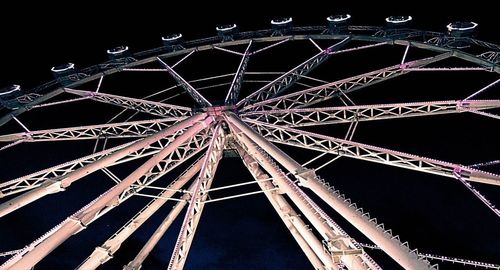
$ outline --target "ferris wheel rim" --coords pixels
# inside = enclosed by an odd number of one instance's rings
[[[167,58],[172,56],[186,54],[193,51],[206,50],[213,49],[217,46],[225,47],[233,45],[247,44],[253,41],[259,42],[260,41],[264,42],[284,40],[306,40],[316,37],[313,35],[301,34],[303,35],[288,35],[263,37],[262,40],[255,38],[236,40],[232,43],[229,41],[217,43],[210,45],[206,45],[202,48],[197,47],[195,48],[187,48],[182,50],[166,53],[168,54],[157,55],[134,62],[128,63],[103,71],[103,73],[95,74],[83,79],[63,87],[57,88],[46,94],[49,95],[57,91],[59,91],[82,84],[86,82],[94,80],[113,73],[120,72],[127,68],[142,64],[147,63],[147,59],[155,58],[151,62],[161,58]],[[384,44],[393,45],[405,45],[409,47],[412,46],[427,48],[430,46],[437,51],[442,52],[445,50],[443,47],[431,45],[403,39],[397,39],[385,38],[379,39],[373,36],[369,36],[361,35],[358,40],[374,42],[384,42]],[[324,38],[330,40],[345,39],[347,35],[333,35],[329,38]],[[497,64],[493,64],[491,70],[500,74],[500,69],[497,70],[498,66]],[[448,48],[446,52],[449,53],[457,53],[457,50]],[[474,56],[470,56],[472,59],[484,61],[482,58]],[[293,28],[299,31],[304,28],[299,27],[297,28]],[[28,104],[36,104],[37,99]],[[460,171],[453,172],[456,173],[461,177]],[[353,27],[354,30],[357,27]],[[88,79],[88,81],[82,81]]]

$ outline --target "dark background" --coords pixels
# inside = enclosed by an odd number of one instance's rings
[[[480,2],[469,3],[465,6],[447,3],[438,8],[427,2],[406,2],[395,5],[377,3],[348,5],[333,2],[281,3],[230,3],[176,3],[176,7],[142,1],[129,4],[104,5],[100,3],[74,2],[57,5],[19,3],[15,6],[3,6],[0,18],[0,86],[16,83],[29,88],[51,79],[50,66],[70,61],[83,67],[107,60],[105,49],[124,44],[137,51],[159,46],[161,35],[180,32],[188,39],[214,35],[217,24],[237,23],[242,31],[267,28],[270,19],[282,16],[294,16],[294,25],[321,25],[329,14],[348,12],[353,15],[353,25],[381,25],[386,16],[398,14],[413,14],[415,27],[443,32],[446,24],[456,20],[471,20],[479,23],[479,39],[499,43],[498,20],[493,9]],[[319,173],[403,239],[422,252],[500,263],[500,239],[498,219],[458,182],[440,177],[354,160],[340,159]],[[309,269],[309,264],[263,195],[207,205],[185,269]],[[497,121],[469,114],[365,123],[361,123],[353,140],[463,164],[498,159],[500,133]],[[0,220],[0,252],[21,248],[51,228],[110,186],[112,182],[99,173],[75,184],[65,192],[45,198],[5,217]],[[409,75],[351,96],[357,104],[448,99],[461,99],[499,77],[492,74],[447,73]],[[133,198],[66,242],[34,269],[72,269],[147,202],[147,198]],[[94,143],[92,142],[20,145],[0,153],[0,181],[6,180],[88,154]],[[117,109],[88,103],[80,107],[64,107],[68,112],[29,113],[19,118],[32,129],[102,123],[102,113],[108,119]],[[339,65],[331,61],[313,74],[331,80],[397,63],[405,48],[391,48],[369,53],[339,57]],[[130,238],[102,269],[118,269],[132,259],[168,211],[169,207],[165,207]],[[248,69],[280,71],[287,70],[315,53],[310,47],[299,52],[291,45],[283,53],[265,54],[269,59],[257,59]],[[220,52],[214,56],[201,57],[179,67],[184,76],[194,78],[222,70],[233,70],[239,59],[227,58],[229,68],[218,64]],[[168,261],[181,222],[176,222],[145,263],[143,269],[164,269]],[[251,177],[238,159],[224,159],[220,164],[215,185],[220,186],[238,181],[249,181]],[[115,92],[124,95],[137,96],[174,81],[147,82],[152,84],[114,82],[124,90]],[[475,184],[493,203],[500,204],[500,191],[498,187]],[[354,237],[362,242],[368,242],[330,210],[330,215]],[[397,269],[396,265],[377,251],[369,253],[387,269]],[[283,147],[295,158],[303,162],[313,155],[309,152]],[[346,126],[321,129],[321,133],[342,136]],[[122,177],[134,169],[133,164],[112,170]],[[497,86],[477,98],[499,98]],[[1,135],[20,128],[14,125],[7,125],[1,129]],[[441,269],[454,269],[459,266],[442,263]],[[206,95],[217,99],[221,94],[207,91]],[[456,66],[472,66],[460,61]],[[152,75],[151,80],[163,80]],[[498,167],[488,169],[498,173]],[[123,80],[133,81],[133,76]]]

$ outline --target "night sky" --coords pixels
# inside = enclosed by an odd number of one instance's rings
[[[293,16],[295,25],[322,25],[329,14],[351,12],[354,25],[382,25],[388,15],[413,14],[415,28],[444,31],[447,23],[458,20],[471,20],[480,24],[478,39],[500,44],[498,19],[492,10],[479,6],[473,8],[451,5],[433,10],[428,3],[405,3],[405,7],[374,4],[364,7],[310,2],[295,6],[283,3],[277,8],[268,4],[249,2],[239,7],[235,5],[182,3],[179,8],[165,8],[142,1],[131,5],[105,6],[88,4],[80,8],[76,3],[47,7],[25,6],[1,7],[0,26],[0,87],[15,83],[27,89],[52,79],[49,67],[70,61],[81,67],[107,61],[105,50],[120,45],[128,45],[133,52],[160,46],[160,36],[182,31],[186,39],[214,36],[216,24],[237,23],[242,31],[267,28],[271,18]],[[447,178],[356,160],[342,158],[317,172],[393,231],[419,251],[500,264],[500,220],[458,182]],[[185,269],[310,269],[309,263],[265,197],[263,194],[206,205]],[[360,124],[352,140],[466,165],[500,158],[500,130],[498,121],[472,114],[457,114],[419,118],[366,122]],[[0,252],[22,248],[112,186],[113,182],[99,171],[70,186],[67,191],[46,197],[0,219]],[[350,97],[358,104],[365,104],[462,99],[498,78],[498,74],[482,73],[450,73],[428,74],[419,73],[405,76],[353,93]],[[67,241],[37,265],[34,269],[73,269],[148,202],[148,198],[134,197]],[[94,141],[22,144],[0,152],[0,182],[11,179],[92,153]],[[39,129],[104,123],[120,109],[86,101],[79,105],[26,113],[19,117],[30,129]],[[331,59],[310,75],[330,81],[399,63],[404,47],[387,47],[357,54],[344,55]],[[172,85],[174,81],[166,74],[153,74],[142,77],[134,75],[113,77],[103,85],[103,91],[137,98]],[[288,46],[250,61],[249,71],[286,71],[315,54],[315,47],[302,44]],[[241,59],[218,52],[199,55],[179,66],[178,71],[188,79],[234,71]],[[168,203],[124,243],[113,259],[99,269],[119,269],[133,258],[174,204]],[[182,218],[178,218],[144,264],[142,269],[166,269]],[[220,162],[214,187],[253,180],[239,158],[226,158]],[[358,241],[368,243],[365,238],[319,199],[314,199],[333,219]],[[500,188],[473,183],[475,187],[496,205],[500,205]],[[369,251],[370,255],[386,269],[399,269],[397,265],[380,251]],[[286,147],[281,148],[300,162],[305,162],[317,153]],[[344,124],[309,131],[342,137],[347,128]],[[141,160],[111,169],[120,177],[125,177],[139,165]],[[221,100],[228,89],[223,87],[201,93],[211,100]],[[254,186],[212,194],[213,198],[256,190]],[[477,98],[482,99],[500,99],[500,89],[498,85]],[[20,127],[10,123],[0,127],[0,135],[20,131]],[[186,167],[181,166],[155,185],[166,185]],[[185,95],[173,100],[178,104],[189,106],[191,101]],[[242,91],[245,97],[259,85],[244,85]],[[410,51],[410,60],[429,55],[424,52]],[[455,265],[441,263],[439,269],[468,269]],[[472,66],[467,62],[449,61],[442,65]],[[500,174],[499,165],[486,169]]]

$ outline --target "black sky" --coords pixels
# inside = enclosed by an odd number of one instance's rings
[[[118,45],[127,45],[135,52],[160,45],[160,36],[181,31],[187,39],[212,36],[216,25],[235,22],[244,30],[267,28],[270,19],[282,16],[293,16],[295,25],[321,25],[329,14],[348,12],[353,15],[353,24],[368,25],[381,25],[385,16],[401,14],[412,14],[417,28],[444,31],[446,23],[457,20],[471,20],[480,24],[479,39],[499,43],[498,20],[493,9],[476,2],[466,6],[444,3],[442,7],[434,7],[431,2],[401,2],[398,6],[373,2],[367,5],[308,1],[300,4],[255,2],[211,3],[176,3],[177,7],[143,1],[130,4],[105,5],[101,3],[75,2],[56,5],[21,3],[11,7],[1,4],[0,29],[0,86],[16,83],[29,88],[51,79],[50,66],[70,61],[83,67],[107,60],[105,50]],[[334,185],[391,228],[413,247],[425,252],[500,263],[500,235],[495,228],[500,227],[499,220],[458,183],[450,180],[370,163],[340,159],[320,174],[325,178],[335,180]],[[308,269],[309,264],[263,196],[254,196],[206,207],[186,269]],[[358,141],[464,164],[498,158],[500,129],[497,122],[471,115],[463,115],[420,120],[368,123],[361,125],[355,137]],[[106,179],[102,176],[89,179],[88,183],[77,183],[64,193],[48,197],[0,220],[0,251],[21,248],[62,220],[111,184],[98,182]],[[410,101],[429,100],[443,96],[457,99],[492,80],[493,76],[464,76],[461,80],[454,75],[417,77],[388,84],[392,88],[382,96],[355,94],[353,99],[362,103],[389,101],[394,97]],[[113,211],[56,250],[35,269],[72,269],[148,200],[140,198]],[[57,146],[19,146],[19,150],[0,153],[0,180],[10,179],[43,168],[45,164],[55,164],[81,156],[78,151],[88,151],[88,145],[62,143]],[[134,235],[103,269],[118,269],[132,258],[169,209],[165,208]],[[179,225],[177,221],[142,269],[165,269]],[[242,181],[251,179],[238,159],[223,160],[217,175],[221,179],[217,185],[229,184],[234,178]],[[33,126],[57,124],[56,113],[52,112],[45,117],[37,115],[25,120]],[[495,203],[500,205],[500,188],[478,185],[478,189]],[[373,257],[380,260],[389,269],[396,269],[393,263],[378,252],[372,252]],[[382,56],[359,59],[360,63],[370,65]],[[86,107],[80,111],[82,119],[91,122],[86,115],[95,115]],[[497,86],[489,92],[488,98],[500,98]],[[421,88],[431,84],[440,89],[439,93]],[[347,227],[346,223],[331,210],[332,218]],[[301,160],[303,152],[293,150],[293,156]],[[441,269],[453,269],[457,266],[444,265]],[[123,176],[132,169],[123,166]],[[356,231],[351,228],[347,231],[357,238]]]

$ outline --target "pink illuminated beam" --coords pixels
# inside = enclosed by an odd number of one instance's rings
[[[53,250],[73,235],[77,233],[94,221],[101,211],[105,211],[108,207],[113,206],[119,195],[127,189],[154,167],[179,146],[191,137],[212,123],[213,118],[201,116],[200,122],[192,123],[193,125],[174,141],[156,155],[152,157],[119,183],[113,187],[83,208],[68,218],[59,225],[42,241],[32,248],[26,253],[16,260],[10,260],[5,264],[0,267],[0,269],[30,269]]]

